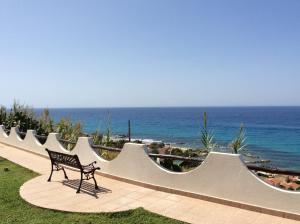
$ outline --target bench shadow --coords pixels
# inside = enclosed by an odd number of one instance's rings
[[[95,185],[91,183],[84,181],[83,181],[81,186],[81,190],[79,190],[83,193],[85,193],[95,197],[95,198],[99,198],[98,195],[98,194],[107,193],[111,193],[113,192],[109,189],[99,186],[99,189],[95,189]],[[76,190],[78,190],[77,189],[79,185],[80,181],[79,179],[76,179],[72,180],[65,180],[62,182],[63,184],[64,185],[72,188]]]

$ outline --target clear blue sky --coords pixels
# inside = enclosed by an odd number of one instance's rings
[[[96,107],[151,106],[231,106],[254,105],[300,105],[300,0],[238,0],[234,1],[168,0],[128,0],[86,1],[66,0],[32,1],[0,0],[0,104],[11,105],[14,98],[24,103],[37,107]]]

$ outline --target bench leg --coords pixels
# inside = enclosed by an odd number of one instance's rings
[[[79,186],[76,193],[80,193],[80,189],[82,184],[83,178],[83,174],[81,171],[81,177],[80,181]]]
[[[63,169],[65,179],[69,180],[68,179],[68,177],[65,171],[64,167],[62,167],[62,171]]]
[[[96,191],[97,190],[99,189],[98,184],[97,186],[97,182],[94,176],[94,172],[92,175],[92,177],[94,181]]]
[[[51,180],[51,179],[53,172],[53,165],[51,165],[51,172],[49,177],[47,181],[50,182]]]

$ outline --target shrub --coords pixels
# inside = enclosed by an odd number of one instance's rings
[[[150,149],[159,149],[165,147],[165,144],[162,142],[152,142],[149,146]]]
[[[167,169],[172,170],[173,162],[171,159],[162,159],[164,160],[160,162],[161,165]]]
[[[27,130],[31,129],[36,131],[38,135],[47,135],[51,132],[53,132],[53,128],[54,124],[53,120],[51,120],[49,114],[49,110],[45,109],[41,117],[42,118],[38,118],[34,112],[32,108],[20,104],[15,101],[11,110],[8,112],[5,107],[2,106],[0,109],[0,124],[3,124],[7,130],[9,130],[13,127],[19,126],[18,127],[21,132],[27,132]]]
[[[1,106],[0,109],[0,125],[4,124],[6,120],[6,116],[7,112],[5,107]]]
[[[133,143],[142,144],[142,141],[140,140],[134,140]]]
[[[23,105],[21,105],[15,101],[12,108],[8,114],[7,113],[6,118],[4,124],[4,125],[6,129],[11,129],[11,127],[15,127],[18,126],[20,131],[25,133],[28,129],[32,129],[35,130],[39,127],[39,123],[33,111],[33,109]]]
[[[165,154],[167,154],[179,156],[184,156],[184,153],[182,149],[178,148],[174,148],[170,147],[171,148],[166,149]]]
[[[182,172],[182,168],[178,165],[173,163],[173,160],[169,159],[163,159],[163,161],[161,161],[160,165],[167,169],[177,172]]]
[[[95,132],[91,134],[93,144],[96,145],[101,145],[102,143],[103,138],[103,134],[102,134],[98,131]]]
[[[121,140],[114,141],[110,140],[110,141],[105,143],[105,145],[109,147],[120,148],[120,149],[124,147],[125,143],[129,142],[127,140],[123,140],[123,139]]]
[[[99,153],[101,157],[105,159],[110,161],[111,160],[112,160],[118,156],[119,154],[119,152],[115,151],[110,151],[101,149]]]
[[[79,122],[74,124],[68,119],[66,119],[62,118],[58,124],[56,126],[56,133],[57,131],[60,135],[62,139],[70,141],[75,143],[63,143],[66,149],[71,150],[75,147],[77,141],[80,136],[83,136],[82,130],[82,126]]]
[[[40,119],[39,120],[39,126],[36,130],[38,135],[43,135],[47,136],[50,133],[54,131],[54,122],[50,117],[50,113],[48,109],[44,109],[44,110]]]
[[[195,150],[189,149],[184,151],[182,156],[187,157],[199,157],[199,153],[201,153],[201,151],[199,150]]]
[[[204,112],[203,117],[203,126],[201,132],[201,142],[204,148],[208,151],[210,151],[214,149],[215,145],[213,142],[214,138],[213,133],[212,131],[208,129],[207,122],[207,116],[206,112]]]
[[[236,137],[231,143],[230,146],[233,152],[233,153],[237,154],[237,153],[242,150],[246,147],[245,140],[246,142],[244,127],[242,123],[240,127],[240,128]]]

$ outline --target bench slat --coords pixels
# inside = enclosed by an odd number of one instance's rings
[[[61,153],[48,150],[49,156],[51,160],[54,164],[63,164],[74,168],[81,169],[82,169],[82,166],[77,155],[70,155]]]

